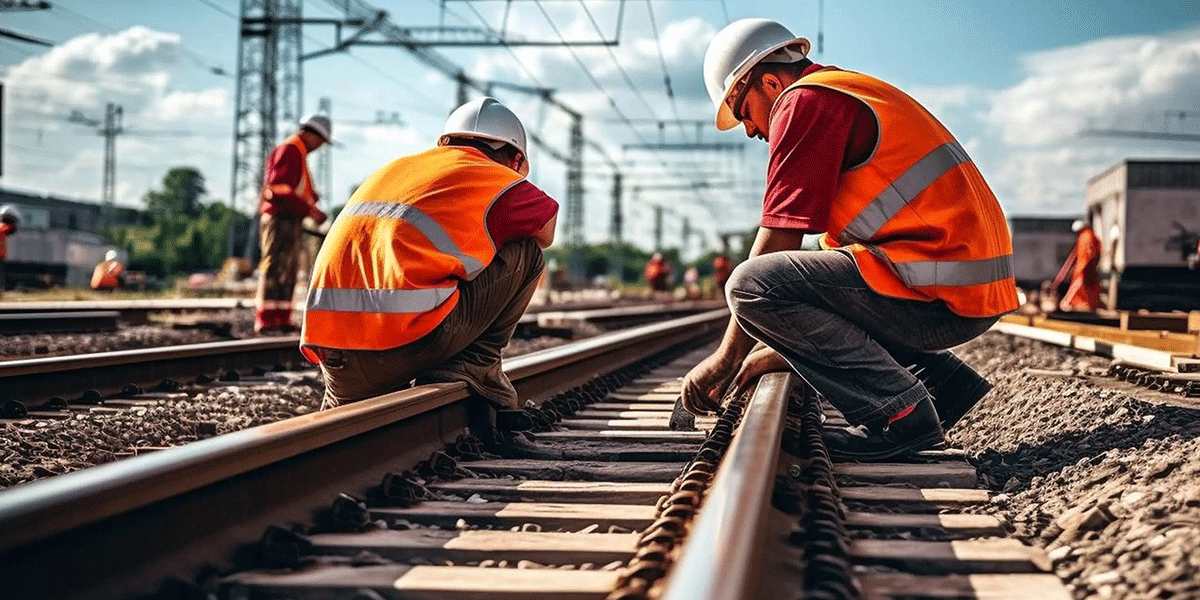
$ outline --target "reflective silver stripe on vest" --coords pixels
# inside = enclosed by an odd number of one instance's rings
[[[970,158],[958,142],[950,142],[932,150],[898,177],[893,183],[870,202],[845,228],[838,237],[839,242],[845,245],[869,240],[890,220],[918,195],[944,174],[959,164],[969,162]]]
[[[351,204],[343,210],[343,214],[358,216],[363,215],[402,220],[413,226],[429,240],[438,251],[456,258],[462,263],[466,272],[466,279],[470,280],[487,266],[472,256],[465,254],[435,220],[414,206],[396,202],[370,201]]]
[[[310,291],[307,302],[308,309],[342,312],[375,313],[422,313],[431,311],[441,305],[457,290],[457,285],[441,288],[403,289],[396,290],[337,288],[314,288]]]
[[[967,261],[917,261],[893,264],[897,273],[904,283],[911,287],[936,286],[966,286],[990,283],[1012,277],[1014,271],[1012,254],[987,259]]]

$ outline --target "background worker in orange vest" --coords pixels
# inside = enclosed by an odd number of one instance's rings
[[[806,58],[810,43],[772,20],[746,19],[730,24],[712,39],[703,64],[706,87],[717,110],[716,127],[724,131],[743,123],[747,136],[766,140],[770,146],[766,193],[760,227],[749,258],[733,271],[727,287],[733,318],[719,349],[693,369],[684,380],[682,407],[695,413],[717,409],[728,384],[744,385],[766,371],[795,370],[857,427],[826,433],[830,453],[843,458],[879,460],[930,448],[944,442],[939,415],[952,422],[987,390],[988,384],[945,349],[976,337],[1017,305],[1008,227],[998,203],[963,149],[934,117],[903,92],[874,77],[815,64]],[[823,251],[800,251],[804,233],[823,233]]]
[[[125,270],[124,266],[117,260],[117,253],[114,249],[106,252],[105,259],[95,267],[91,281],[91,288],[94,290],[111,292],[119,288],[121,284],[121,279]]]
[[[20,223],[20,219],[19,215],[15,209],[7,204],[0,207],[0,296],[2,296],[6,288],[6,283],[5,264],[7,260],[7,236],[16,232]]]
[[[260,206],[260,259],[255,331],[261,333],[282,333],[296,330],[291,323],[292,305],[302,249],[303,221],[308,216],[319,225],[327,219],[326,214],[317,208],[318,199],[306,161],[307,155],[331,140],[331,122],[324,115],[312,115],[301,122],[299,130],[274,149],[266,163]]]
[[[713,259],[714,285],[719,298],[723,300],[725,297],[725,290],[727,282],[732,271],[732,266],[728,257],[723,253],[718,253]]]
[[[1077,233],[1077,242],[1053,282],[1051,289],[1056,291],[1070,272],[1071,276],[1070,286],[1059,304],[1061,310],[1068,311],[1093,312],[1100,307],[1100,282],[1098,272],[1101,244],[1092,227],[1082,220],[1077,220],[1072,225],[1072,230]]]
[[[648,285],[652,292],[661,292],[668,291],[670,282],[671,270],[670,264],[664,259],[661,253],[655,253],[648,261],[644,269],[644,275]]]
[[[464,381],[474,393],[502,408],[519,409],[519,396],[501,368],[501,355],[533,295],[544,268],[543,250],[553,242],[558,204],[526,179],[528,168],[525,128],[515,114],[493,98],[481,98],[460,106],[449,117],[436,147],[386,164],[358,188],[329,231],[315,262],[300,347],[308,360],[320,363],[326,386],[324,409],[408,387],[409,382]]]

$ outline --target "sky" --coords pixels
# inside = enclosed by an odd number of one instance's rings
[[[1009,215],[1069,215],[1082,213],[1087,179],[1125,157],[1200,158],[1200,144],[1079,135],[1089,128],[1200,133],[1200,0],[824,0],[823,19],[818,1],[620,0],[372,0],[397,26],[487,26],[530,41],[618,40],[617,46],[546,46],[435,49],[475,78],[555,90],[555,98],[584,115],[584,135],[606,153],[586,151],[584,234],[590,243],[607,240],[612,184],[607,158],[618,162],[625,176],[625,239],[647,248],[653,243],[654,204],[664,207],[664,242],[678,246],[685,217],[695,233],[686,251],[693,255],[717,243],[717,232],[750,230],[760,213],[767,146],[740,133],[715,131],[701,76],[703,54],[712,35],[733,18],[768,17],[813,40],[813,60],[878,76],[904,89],[938,116],[965,145]],[[117,140],[117,203],[135,207],[172,166],[193,166],[205,174],[209,201],[229,201],[236,84],[239,0],[75,0],[56,2],[50,11],[0,14],[0,27],[52,41],[49,48],[0,39],[0,78],[5,84],[4,174],[0,186],[94,200],[100,197],[104,142],[93,127],[67,120],[72,113],[101,120],[108,101],[123,106],[125,132]],[[305,112],[329,97],[334,121],[332,205],[343,203],[353,186],[389,160],[430,147],[455,104],[456,86],[397,47],[360,47],[303,62]],[[498,89],[493,94],[514,109],[530,129],[561,153],[567,147],[570,123],[564,113],[527,94]],[[566,185],[563,165],[535,146],[531,179],[561,201]],[[308,25],[304,32],[304,52],[329,47],[333,29],[327,25]],[[643,150],[631,145],[697,143],[737,145],[742,149]],[[336,1],[302,0],[305,17],[337,18]],[[398,115],[401,123],[374,124],[380,113]],[[694,124],[655,123],[676,117]],[[242,197],[238,208],[249,211],[252,201]]]

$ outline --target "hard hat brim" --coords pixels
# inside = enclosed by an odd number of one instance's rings
[[[770,47],[760,52],[755,56],[745,62],[728,77],[728,83],[725,87],[724,94],[716,107],[717,111],[714,123],[716,128],[722,132],[735,127],[741,122],[734,118],[732,111],[728,106],[727,101],[735,83],[743,77],[766,57],[775,52],[788,46],[797,45],[801,46],[803,54],[806,58],[811,48],[810,40],[802,37],[798,37]]]

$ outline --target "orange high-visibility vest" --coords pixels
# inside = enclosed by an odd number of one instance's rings
[[[95,267],[91,281],[91,288],[96,290],[105,289],[115,289],[120,285],[119,277],[124,271],[123,265],[119,262],[115,260],[104,260]]]
[[[422,153],[397,159],[371,176],[358,188],[332,226],[315,260],[301,340],[302,351],[310,361],[320,362],[310,346],[358,350],[386,350],[407,344],[431,332],[457,304],[459,280],[471,280],[494,260],[496,248],[486,226],[488,210],[503,193],[524,179],[519,173],[487,158],[481,151],[463,147],[437,147]]]
[[[307,162],[307,156],[308,150],[297,133],[288,137],[283,143],[290,144],[298,149],[301,155],[302,174],[300,182],[296,188],[286,184],[263,185],[262,197],[268,200],[275,195],[281,195],[294,194],[303,200],[311,207],[316,207],[318,200]]]
[[[865,282],[876,292],[886,296],[925,301],[942,300],[954,313],[968,317],[992,317],[1018,308],[1013,266],[1011,237],[999,203],[963,148],[938,120],[908,95],[881,80],[855,72],[827,70],[805,76],[790,87],[827,87],[850,95],[864,102],[875,114],[879,128],[877,146],[866,162],[843,173],[830,210],[829,226],[821,246],[850,248]]]

